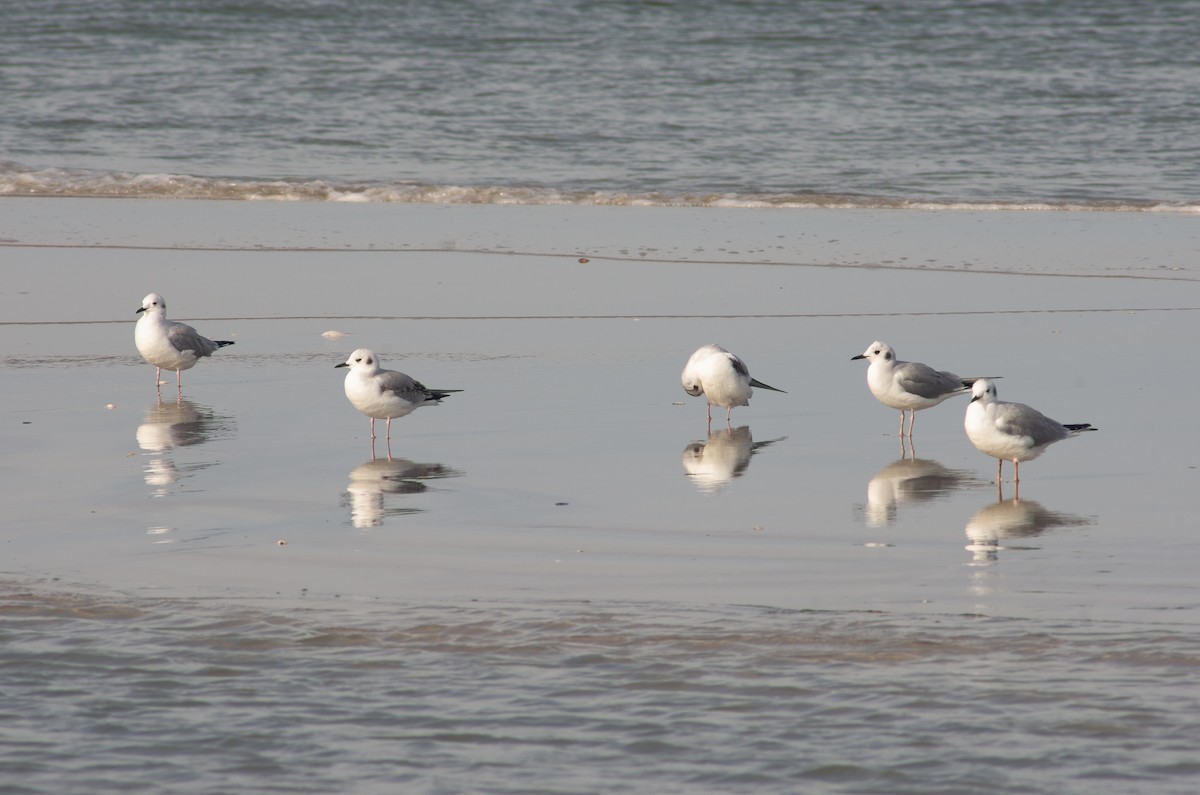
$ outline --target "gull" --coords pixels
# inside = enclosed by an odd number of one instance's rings
[[[711,424],[711,405],[718,405],[727,409],[727,423],[729,425],[733,406],[747,406],[754,387],[780,392],[785,391],[770,386],[751,377],[747,366],[741,358],[718,345],[710,344],[701,347],[692,354],[682,371],[681,378],[683,388],[691,396],[706,395],[708,419]]]
[[[371,418],[371,439],[375,440],[374,422],[378,418],[386,419],[386,437],[390,446],[390,423],[392,419],[402,417],[425,405],[435,405],[450,394],[462,391],[457,389],[429,389],[406,374],[381,368],[377,356],[369,349],[356,349],[344,363],[337,364],[334,368],[349,367],[344,384],[345,393],[352,405],[361,412]]]
[[[209,356],[221,347],[233,345],[233,341],[213,341],[199,334],[191,325],[167,320],[165,300],[158,293],[150,293],[143,299],[142,306],[135,312],[141,315],[135,326],[135,344],[139,352],[147,362],[156,366],[156,388],[160,387],[161,369],[176,370],[177,378],[177,389],[181,394],[181,371],[194,367],[200,358]]]
[[[981,378],[972,385],[972,399],[967,408],[964,425],[967,436],[978,450],[997,459],[997,482],[1000,483],[1003,460],[1012,460],[1015,483],[1019,483],[1019,462],[1037,458],[1051,444],[1077,435],[1083,432],[1098,430],[1087,423],[1063,424],[1049,418],[1028,405],[998,401],[996,386],[989,379]]]
[[[886,343],[875,341],[861,354],[851,357],[851,360],[867,359],[870,363],[867,372],[867,383],[874,397],[885,405],[900,411],[900,436],[904,437],[904,421],[906,412],[911,412],[908,435],[911,439],[916,412],[939,404],[950,397],[967,392],[978,377],[962,378],[950,371],[937,371],[923,363],[900,361],[894,349]]]

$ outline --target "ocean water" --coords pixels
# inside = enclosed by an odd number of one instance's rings
[[[0,194],[87,195],[441,202],[850,206],[1195,209],[1200,198],[1200,51],[1200,21],[1190,0],[1050,2],[810,0],[799,2],[584,0],[496,3],[467,0],[216,2],[204,0],[11,0],[0,35],[0,87],[6,102],[0,125]]]
[[[878,614],[709,606],[478,603],[395,608],[369,604],[309,610],[214,602],[129,601],[80,592],[70,596],[10,595],[0,599],[5,668],[4,765],[7,792],[447,792],[560,793],[638,792],[1057,793],[1191,792],[1200,769],[1192,739],[1200,729],[1200,701],[1193,683],[1200,647],[1194,634],[1163,628],[1087,627],[954,616],[919,625]]]
[[[0,792],[828,793],[931,794],[1195,793],[1200,705],[1194,435],[1182,426],[1200,387],[1188,347],[1199,308],[1195,212],[1200,209],[1200,25],[1191,2],[420,2],[11,0],[0,28],[0,254],[8,273],[0,302]],[[876,337],[936,366],[1002,376],[1001,396],[1101,428],[1023,466],[1020,499],[961,434],[961,403],[921,413],[914,446],[896,443],[896,415],[870,398],[856,354]],[[361,344],[433,386],[465,391],[394,424],[391,458],[345,401],[335,364]],[[132,345],[133,312],[151,288],[209,336],[238,341],[161,391]],[[787,395],[759,394],[724,427],[678,389],[678,368],[706,341],[723,342]]]

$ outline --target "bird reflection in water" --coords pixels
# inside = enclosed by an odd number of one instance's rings
[[[1033,538],[1053,529],[1084,526],[1094,523],[1094,518],[1048,510],[1036,501],[1016,497],[1006,501],[998,489],[998,501],[985,506],[976,513],[966,525],[965,533],[969,542],[964,549],[973,553],[973,563],[990,563],[998,560],[998,553],[1003,550],[1029,548],[1020,546],[1004,545],[1005,540]]]
[[[882,527],[895,521],[899,506],[933,501],[956,489],[976,482],[973,476],[969,471],[949,469],[936,460],[917,458],[911,443],[901,439],[901,458],[884,467],[867,483],[867,500],[864,513],[866,526],[873,528]]]
[[[702,492],[717,492],[733,479],[741,476],[746,470],[752,456],[764,448],[788,437],[754,443],[749,426],[735,428],[727,428],[709,432],[706,441],[694,441],[686,446],[682,455],[682,462],[685,473]]]
[[[386,507],[384,495],[400,495],[421,493],[428,489],[424,481],[459,476],[462,472],[441,464],[418,463],[405,459],[391,457],[384,459],[374,458],[351,470],[347,493],[352,525],[357,528],[369,528],[382,526],[385,517],[416,513],[422,509],[411,507]]]
[[[159,400],[146,409],[143,421],[136,430],[136,439],[140,449],[149,456],[144,466],[145,483],[155,488],[155,496],[165,496],[170,486],[179,482],[184,475],[208,467],[210,463],[191,464],[182,468],[177,465],[171,453],[176,448],[199,445],[231,433],[235,427],[232,418],[218,415],[210,408],[182,398],[172,401]]]

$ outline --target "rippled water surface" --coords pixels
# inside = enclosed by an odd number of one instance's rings
[[[659,2],[596,0],[497,3],[294,0],[286,3],[96,0],[12,0],[0,36],[0,84],[7,101],[0,128],[0,190],[6,193],[322,198],[416,201],[905,205],[971,203],[984,206],[1195,207],[1200,176],[1195,130],[1200,124],[1196,74],[1200,19],[1188,0],[1149,3],[941,2]]]
[[[1188,792],[1199,770],[1190,738],[1200,731],[1196,679],[1200,653],[1194,634],[1166,627],[1040,623],[960,615],[921,619],[876,613],[829,613],[736,607],[577,603],[476,603],[460,606],[365,603],[311,606],[293,601],[232,606],[219,600],[179,601],[6,589],[0,605],[5,691],[3,765],[10,792],[101,791],[432,792],[855,792],[868,793],[1033,792]]]

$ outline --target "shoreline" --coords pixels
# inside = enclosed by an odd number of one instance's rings
[[[234,591],[340,593],[392,600],[514,597],[773,605],[781,609],[896,609],[1037,618],[1130,620],[1163,609],[1184,625],[1200,620],[1177,550],[1195,470],[1193,451],[1170,424],[1187,413],[1192,375],[1173,360],[1200,300],[1190,281],[1143,277],[1196,247],[1193,230],[1141,216],[1115,229],[1079,218],[822,212],[800,227],[785,213],[556,208],[462,208],[31,199],[0,217],[0,238],[28,259],[18,288],[0,292],[4,497],[17,508],[0,526],[14,571],[187,596]],[[995,464],[964,441],[961,401],[922,413],[914,456],[939,479],[923,491],[897,466],[894,412],[874,402],[851,358],[873,339],[890,340],[902,356],[963,372],[1000,373],[1002,398],[1031,403],[1057,419],[1095,422],[1104,432],[1057,446],[1023,471],[1022,502],[1084,524],[1033,528],[1033,540],[980,546],[966,530],[1007,511],[1011,522],[1030,521],[988,484]],[[334,366],[354,347],[371,347],[393,369],[466,392],[395,423],[394,454],[456,472],[393,493],[389,474],[372,479],[365,419],[346,403]],[[175,317],[213,337],[238,341],[184,374],[184,402],[158,405],[131,338],[136,305],[150,289],[166,296]],[[759,394],[732,418],[751,446],[716,459],[724,438],[705,429],[703,405],[681,393],[677,372],[695,346],[712,340],[740,353],[757,376],[790,394]],[[1010,266],[985,282],[918,265],[949,256]],[[798,250],[829,261],[886,253],[896,267],[787,266]],[[682,462],[694,445],[711,446],[716,468],[699,480]],[[1055,246],[1017,269],[1008,257],[1049,239]],[[1072,251],[1069,277],[1045,272],[1060,251]],[[1147,395],[1167,371],[1177,388]],[[1141,253],[1137,271],[1121,266],[1132,249]],[[310,250],[259,250],[284,243]]]

